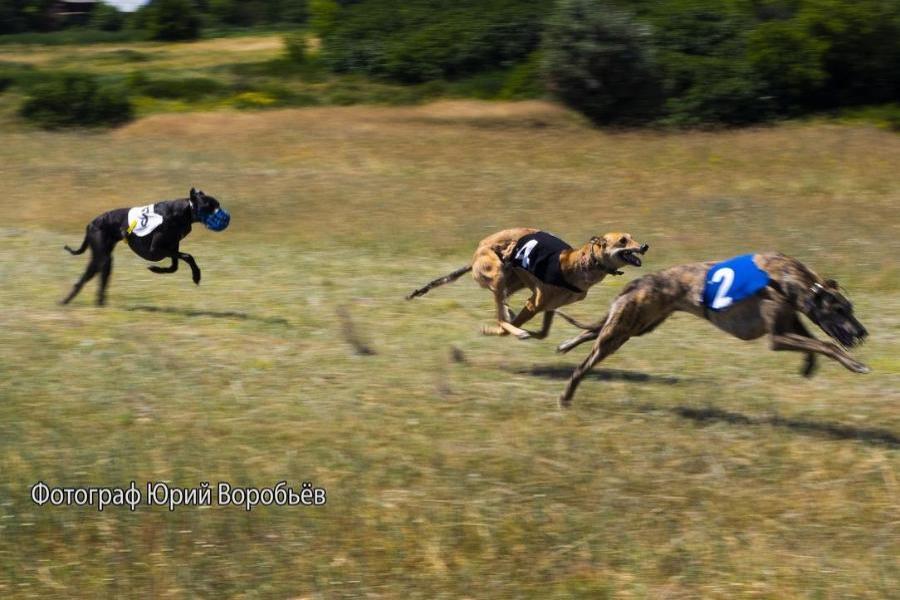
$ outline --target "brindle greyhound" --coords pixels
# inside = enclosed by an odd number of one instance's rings
[[[715,263],[711,262],[681,265],[641,277],[629,283],[614,300],[608,314],[595,324],[585,325],[561,313],[562,318],[587,331],[558,345],[558,352],[567,352],[582,343],[596,339],[589,355],[574,371],[559,401],[560,407],[568,407],[581,380],[595,364],[612,354],[630,338],[651,332],[675,311],[683,311],[708,320],[722,330],[740,339],[753,340],[768,334],[771,349],[806,352],[803,375],[810,378],[816,369],[816,354],[821,354],[839,362],[848,369],[857,373],[868,373],[870,369],[847,354],[842,347],[850,348],[862,343],[868,332],[854,316],[852,304],[840,291],[836,281],[823,279],[796,259],[777,253],[755,254],[752,261],[769,276],[769,284],[755,295],[736,303],[722,312],[709,311],[702,301],[707,273]],[[798,313],[804,314],[841,345],[816,339],[801,322]]]
[[[593,238],[579,249],[573,249],[557,238],[536,229],[516,228],[498,232],[482,240],[477,247],[471,263],[410,293],[407,300],[426,294],[429,290],[454,281],[470,270],[479,286],[492,290],[497,310],[497,325],[482,326],[482,334],[502,336],[512,334],[521,339],[535,338],[542,339],[549,333],[555,309],[584,299],[590,287],[599,283],[609,274],[621,275],[619,269],[627,265],[641,267],[640,255],[645,254],[650,246],[634,241],[628,233],[608,233],[603,236]],[[526,287],[532,291],[532,296],[516,316],[510,309],[507,300],[510,295]],[[525,331],[522,326],[540,312],[544,312],[543,326],[539,332]],[[548,276],[553,283],[541,280],[540,276]],[[535,260],[528,263],[529,252]],[[527,266],[537,267],[532,273]],[[549,251],[542,253],[544,246]]]
[[[221,231],[229,225],[230,217],[216,199],[192,188],[188,198],[157,203],[152,205],[151,216],[158,221],[158,225],[145,235],[133,232],[138,222],[129,223],[129,214],[138,209],[120,208],[101,214],[87,225],[84,239],[79,249],[64,248],[74,255],[80,255],[90,248],[92,257],[84,273],[61,304],[67,304],[79,293],[83,286],[99,272],[100,278],[97,299],[97,305],[104,305],[106,290],[112,269],[112,253],[116,244],[124,239],[132,250],[144,259],[156,262],[169,257],[172,262],[169,267],[147,266],[153,273],[173,273],[177,271],[179,259],[185,261],[191,269],[194,283],[200,284],[201,272],[192,255],[179,251],[179,242],[191,232],[191,223],[203,222],[206,227],[215,231]]]

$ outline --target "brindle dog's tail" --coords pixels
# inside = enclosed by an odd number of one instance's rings
[[[424,295],[429,291],[434,288],[454,281],[466,273],[472,271],[472,265],[467,265],[454,271],[449,274],[434,280],[422,287],[415,290],[406,296],[407,301],[416,297]]]
[[[64,246],[65,249],[73,255],[79,255],[85,252],[89,245],[89,238],[90,224],[86,228],[85,236],[83,241],[81,247],[76,250],[73,249],[67,245]]]

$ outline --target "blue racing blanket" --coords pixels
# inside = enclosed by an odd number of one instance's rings
[[[703,297],[703,304],[708,308],[715,311],[720,311],[726,309],[735,303],[745,299],[755,294],[765,287],[769,281],[768,273],[757,267],[753,260],[753,254],[747,254],[728,259],[713,266],[707,273]]]

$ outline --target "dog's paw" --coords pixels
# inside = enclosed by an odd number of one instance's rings
[[[199,285],[201,280],[201,276],[198,274],[197,274],[192,277],[192,278],[195,285]]]
[[[516,337],[520,340],[527,340],[531,338],[532,336],[529,332],[525,331],[521,332],[523,333],[516,334]]]
[[[861,363],[855,363],[852,368],[853,371],[860,374],[867,374],[871,372],[871,368]]]

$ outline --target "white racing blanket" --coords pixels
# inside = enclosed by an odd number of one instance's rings
[[[129,234],[143,237],[153,232],[164,220],[162,216],[154,212],[154,204],[141,207],[135,207],[130,209],[128,215],[128,230]]]

